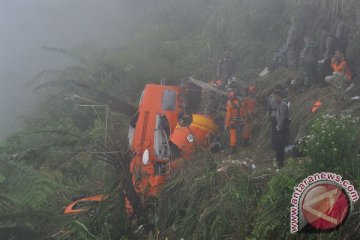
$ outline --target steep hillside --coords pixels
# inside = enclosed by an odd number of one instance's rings
[[[200,153],[193,158],[193,162],[186,164],[180,173],[173,175],[165,186],[159,200],[159,206],[157,211],[160,232],[160,236],[172,239],[176,236],[193,239],[351,239],[358,235],[358,230],[352,231],[348,229],[358,229],[358,217],[355,213],[345,227],[334,233],[322,234],[302,234],[298,235],[290,234],[289,227],[290,201],[293,189],[301,180],[311,174],[322,171],[335,172],[351,180],[355,187],[359,185],[360,175],[357,170],[360,165],[359,151],[360,135],[359,119],[360,113],[360,101],[349,99],[360,91],[358,87],[347,93],[330,87],[313,86],[310,90],[300,93],[289,91],[289,99],[291,107],[291,142],[294,143],[311,135],[315,135],[317,140],[308,142],[308,146],[300,145],[305,154],[301,157],[293,159],[289,154],[285,167],[277,173],[273,165],[273,160],[275,153],[270,146],[270,134],[271,128],[265,100],[274,85],[280,83],[286,86],[291,80],[295,73],[285,69],[281,69],[263,79],[258,79],[257,84],[259,91],[257,98],[260,105],[258,109],[257,129],[253,146],[241,148],[237,155],[232,156],[226,151],[213,155],[206,153]],[[321,100],[323,104],[315,114],[309,111],[316,100]],[[343,126],[343,130],[335,130],[336,125]],[[338,155],[333,149],[341,149],[342,153]],[[331,121],[327,121],[328,116],[336,116]],[[356,204],[354,211],[358,211],[360,205]],[[347,118],[351,120],[342,120]]]
[[[143,225],[155,227],[154,237],[160,239],[309,239],[357,239],[359,234],[359,205],[355,205],[353,216],[345,226],[334,233],[311,235],[290,235],[289,230],[289,207],[293,187],[306,176],[315,171],[334,171],[348,179],[358,188],[360,184],[359,163],[359,123],[360,107],[359,100],[350,100],[354,96],[359,96],[359,84],[348,93],[316,85],[303,92],[291,90],[290,81],[298,76],[298,71],[281,68],[263,78],[258,78],[258,73],[269,63],[274,51],[286,40],[289,23],[298,28],[301,36],[307,34],[320,44],[322,24],[332,24],[339,15],[348,23],[350,30],[348,56],[355,68],[360,68],[360,5],[358,0],[241,0],[206,1],[190,0],[133,1],[124,0],[124,7],[129,7],[145,19],[142,27],[132,40],[116,49],[75,49],[69,50],[50,46],[43,49],[74,60],[74,65],[58,70],[44,70],[27,83],[39,97],[37,109],[23,119],[23,127],[0,145],[0,239],[139,239],[147,237]],[[216,65],[227,46],[233,51],[237,78],[248,84],[256,84],[258,107],[252,147],[240,149],[238,155],[229,157],[228,150],[212,155],[207,152],[199,152],[177,173],[171,176],[154,207],[141,213],[141,218],[127,219],[125,211],[124,194],[129,178],[128,165],[132,155],[127,152],[127,133],[129,117],[135,111],[144,85],[163,81],[176,86],[191,75],[205,82],[215,79]],[[288,89],[288,96],[291,103],[291,143],[309,135],[316,135],[302,149],[305,155],[298,159],[288,159],[286,166],[277,173],[272,165],[274,153],[270,146],[270,123],[266,105],[267,98],[275,85],[281,83]],[[62,215],[64,206],[80,195],[91,195],[105,194],[109,197],[92,211],[72,217]],[[317,99],[324,103],[318,112],[310,114],[309,109]]]

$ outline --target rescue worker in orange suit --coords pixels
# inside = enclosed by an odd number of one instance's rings
[[[236,154],[237,150],[237,138],[239,133],[242,126],[242,120],[241,116],[243,115],[243,109],[240,101],[237,97],[235,92],[233,89],[229,88],[227,91],[227,96],[228,100],[226,106],[225,130],[229,130],[230,140],[231,154]]]
[[[243,146],[249,146],[250,144],[252,126],[253,126],[255,116],[256,98],[255,100],[256,87],[254,86],[250,86],[247,90],[247,95],[242,101],[244,125],[243,128],[243,133],[242,138],[243,142]]]
[[[351,82],[352,78],[352,74],[350,70],[349,64],[347,62],[344,58],[342,54],[335,55],[332,59],[332,67],[334,71],[332,76],[328,76],[325,78],[325,82],[337,88],[341,88],[347,85]]]

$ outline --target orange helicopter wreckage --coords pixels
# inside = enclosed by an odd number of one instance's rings
[[[209,115],[195,114],[189,114],[187,119],[182,123],[178,121],[180,116],[186,116],[188,111],[183,108],[191,108],[192,112],[198,112],[200,107],[201,95],[201,89],[206,89],[222,95],[226,93],[203,82],[191,78],[184,86],[170,86],[154,84],[147,84],[142,93],[137,111],[130,120],[128,136],[130,148],[134,151],[134,155],[130,163],[130,171],[132,175],[132,182],[136,192],[139,196],[148,197],[156,197],[170,172],[179,166],[179,159],[189,159],[194,152],[199,147],[209,147],[218,132],[218,127],[214,120]],[[64,214],[76,214],[89,209],[89,207],[78,207],[85,202],[99,202],[104,200],[108,197],[104,195],[96,195],[98,196],[80,198],[68,205],[65,209]],[[132,212],[130,203],[126,198],[127,213]]]

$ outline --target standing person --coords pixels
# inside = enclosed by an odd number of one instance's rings
[[[339,49],[346,57],[346,53],[348,42],[349,28],[341,18],[340,16],[337,20],[335,36],[336,38],[336,48]]]
[[[287,48],[286,43],[283,43],[279,49],[274,53],[272,60],[269,67],[269,71],[272,72],[277,69],[277,68],[281,66],[283,67],[287,67],[286,60],[286,56]]]
[[[287,48],[286,43],[283,43],[279,49],[275,51],[270,62],[267,64],[263,71],[258,74],[259,77],[263,77],[267,75],[269,73],[273,72],[280,67],[287,67],[286,58],[287,52]]]
[[[212,91],[211,91],[209,92],[208,92],[206,104],[206,115],[208,115],[215,119],[217,114],[218,114],[219,109],[219,101],[216,96],[216,93]]]
[[[280,168],[284,166],[285,148],[288,143],[289,140],[290,126],[289,111],[288,104],[285,103],[283,93],[279,91],[275,91],[274,93],[275,99],[279,105],[276,116],[276,121],[277,121],[275,134],[274,138],[275,142],[274,141],[274,146],[276,153],[276,158],[277,166]]]
[[[225,89],[225,87],[229,82],[230,81],[232,76],[235,75],[235,63],[232,57],[232,56],[231,52],[229,48],[226,48],[224,52],[224,57],[218,61],[217,69],[216,74],[217,79],[221,79],[221,88],[224,89]]]
[[[229,88],[227,92],[227,95],[228,101],[226,105],[226,109],[225,128],[227,130],[229,130],[230,140],[231,154],[236,154],[237,150],[237,139],[241,129],[242,121],[241,117],[243,110],[234,90],[230,88]]]
[[[255,97],[256,91],[256,87],[254,86],[249,86],[247,90],[247,96],[242,100],[242,104],[244,111],[244,123],[242,139],[243,141],[243,146],[247,146],[251,145],[250,138],[251,140],[251,133],[252,127],[254,123],[255,115],[256,100]]]
[[[305,36],[304,39],[304,45],[305,43],[303,50],[301,51],[299,65],[300,63],[300,68],[302,72],[302,82],[305,87],[308,87],[316,81],[317,77],[317,62],[318,50],[317,46],[312,40],[309,36]]]
[[[321,72],[321,83],[324,84],[324,80],[326,76],[332,75],[331,60],[335,53],[336,47],[336,38],[334,34],[330,32],[330,28],[328,26],[324,26],[322,30],[323,42],[324,59],[318,62],[322,63]]]
[[[299,55],[300,49],[300,43],[299,39],[298,32],[294,26],[290,26],[288,32],[288,34],[286,42],[286,46],[287,52],[286,51],[287,62],[287,66],[292,69],[296,69],[298,66]]]
[[[237,78],[233,77],[232,78],[229,83],[225,88],[227,89],[230,88],[234,90],[237,96],[237,97],[241,97],[242,93],[242,89],[239,83],[236,79]]]
[[[276,131],[277,121],[276,116],[277,118],[277,112],[279,107],[279,103],[276,98],[275,93],[275,92],[279,92],[283,93],[284,91],[284,89],[282,85],[279,84],[274,87],[273,92],[268,98],[268,112],[270,117],[271,125],[271,145],[274,150],[275,150],[275,141]]]

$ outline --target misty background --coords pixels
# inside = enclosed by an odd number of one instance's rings
[[[67,65],[71,64],[71,60],[58,54],[42,50],[43,46],[71,49],[84,45],[90,45],[100,48],[112,48],[120,45],[130,38],[140,24],[142,16],[136,5],[127,4],[120,0],[109,0],[103,1],[91,0],[0,0],[0,28],[2,33],[0,39],[0,79],[1,83],[0,94],[0,140],[4,139],[7,135],[14,131],[21,120],[21,115],[25,114],[30,111],[36,97],[31,88],[24,88],[24,84],[41,71],[47,69],[60,69]]]

